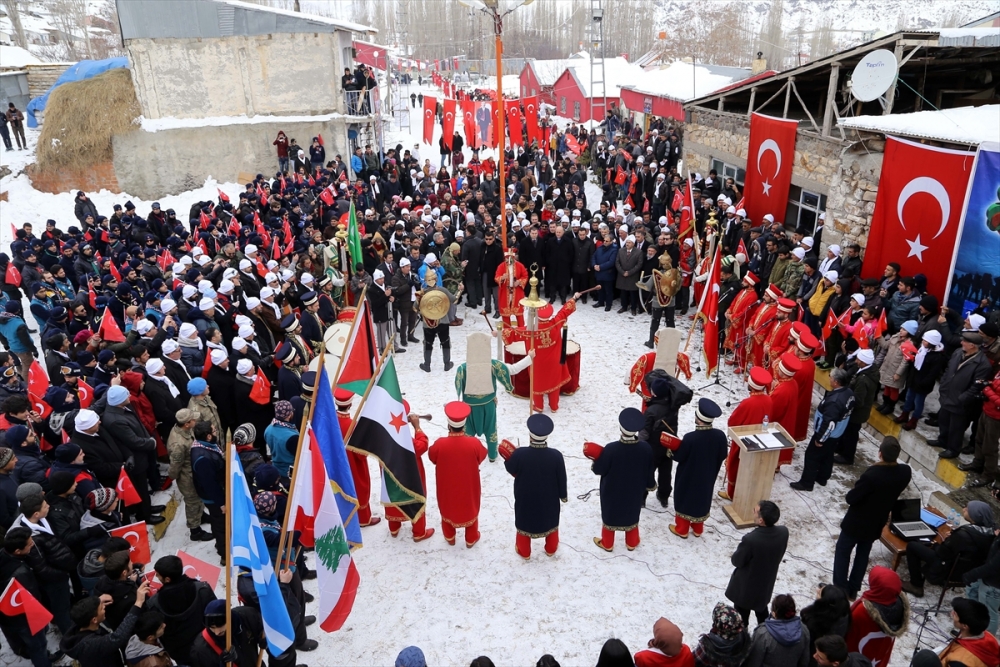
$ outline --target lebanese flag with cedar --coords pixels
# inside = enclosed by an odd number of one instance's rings
[[[791,181],[798,122],[754,113],[751,117],[749,144],[744,191],[746,216],[758,226],[766,214],[773,214],[776,220],[783,220],[788,201],[788,194]]]
[[[901,276],[924,274],[927,279],[927,292],[936,296],[943,303],[959,234],[963,209],[976,153],[933,147],[889,136],[886,141],[878,193],[867,242],[862,278],[882,278],[882,271],[889,262],[898,262]]]
[[[124,466],[120,469],[120,474],[116,486],[116,493],[126,506],[137,504],[142,502],[142,500],[127,474]]]
[[[423,141],[427,144],[432,144],[437,100],[433,97],[425,95],[423,101]]]
[[[0,614],[11,617],[25,614],[30,633],[35,635],[44,630],[53,619],[53,614],[19,582],[15,578],[11,578],[7,586],[0,597]]]
[[[111,536],[124,538],[130,545],[130,561],[134,564],[140,564],[145,565],[151,563],[151,553],[146,525],[146,522],[137,522],[108,531]]]
[[[110,308],[106,307],[98,330],[98,334],[104,341],[111,342],[122,342],[126,340],[125,336],[122,332],[114,317],[110,312]]]
[[[38,360],[33,360],[29,368],[28,375],[28,396],[34,410],[44,419],[52,412],[52,408],[43,398],[49,386],[49,379],[44,368]]]

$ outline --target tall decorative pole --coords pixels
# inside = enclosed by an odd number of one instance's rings
[[[538,327],[538,310],[548,304],[547,300],[539,297],[538,292],[538,285],[539,281],[536,276],[538,269],[537,263],[533,263],[530,268],[531,274],[529,281],[529,295],[521,299],[520,305],[527,308],[526,326],[529,347],[525,351],[529,355],[533,350]],[[533,401],[534,393],[535,363],[529,365],[529,416],[534,413]]]

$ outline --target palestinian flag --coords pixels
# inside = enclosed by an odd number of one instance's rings
[[[361,237],[357,219],[356,210],[352,199],[349,212],[348,229],[348,252],[350,256],[350,266],[344,268],[346,275],[353,275],[356,263],[362,263]]]
[[[356,421],[347,443],[348,449],[376,458],[380,462],[382,471],[382,503],[386,506],[396,507],[412,520],[417,520],[424,513],[426,497],[418,466],[412,438],[392,356],[387,356],[379,372]]]
[[[318,440],[310,423],[297,464],[296,485],[292,492],[291,505],[292,526],[300,532],[300,541],[304,546],[314,548],[319,590],[319,626],[326,632],[333,632],[341,628],[352,610],[360,580],[358,571],[350,553],[350,548],[335,495],[323,461]]]
[[[358,305],[349,338],[345,349],[339,377],[337,379],[337,386],[362,396],[376,372],[380,355],[375,335],[371,311],[368,305],[368,300],[364,299]]]

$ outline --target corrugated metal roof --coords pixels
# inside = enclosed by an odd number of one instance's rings
[[[985,141],[1000,142],[1000,104],[899,114],[862,116],[842,119],[839,124],[843,128],[916,138],[971,145],[977,145]]]
[[[283,33],[325,32],[344,31],[367,33],[377,32],[374,28],[346,21],[252,4],[235,0],[115,0],[121,25],[123,39],[154,38],[209,38],[235,35],[250,36]]]

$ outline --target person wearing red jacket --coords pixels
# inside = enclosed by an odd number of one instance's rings
[[[762,302],[746,320],[747,352],[747,363],[753,366],[765,367],[766,352],[765,344],[772,330],[777,322],[777,315],[778,309],[777,300],[783,297],[781,290],[775,284],[770,284],[764,292]]]
[[[991,667],[1000,664],[1000,646],[995,636],[988,631],[990,617],[988,607],[981,602],[962,597],[957,597],[952,600],[952,611],[951,616],[954,628],[959,632],[939,655],[942,665],[960,664],[969,667]]]
[[[727,365],[736,365],[736,373],[742,373],[746,362],[746,346],[745,331],[748,318],[758,303],[758,298],[754,286],[760,281],[753,272],[748,271],[743,278],[743,289],[738,293],[729,306],[726,312],[727,329],[723,345],[724,350],[733,352],[733,358],[725,360]]]
[[[798,411],[799,389],[794,377],[802,369],[802,362],[789,352],[785,352],[776,362],[773,366],[774,376],[770,396],[772,404],[772,414],[768,416],[770,420],[779,424],[790,434],[794,433]],[[778,467],[792,463],[794,449],[782,449],[779,455]]]
[[[571,380],[568,365],[562,360],[563,344],[563,328],[569,317],[576,309],[576,303],[579,293],[575,293],[556,313],[550,303],[537,310],[538,322],[538,331],[530,332],[523,328],[506,327],[502,330],[504,343],[509,344],[520,339],[526,342],[528,350],[535,349],[536,355],[531,370],[534,374],[532,393],[532,401],[534,410],[541,413],[544,409],[544,399],[547,394],[550,408],[553,414],[558,411],[561,388]]]
[[[653,625],[653,638],[648,641],[647,648],[639,651],[634,656],[635,667],[694,667],[696,663],[692,651],[683,641],[683,633],[680,628],[666,618],[661,617]]]
[[[412,519],[397,506],[385,506],[385,513],[391,535],[397,538],[402,522],[412,521],[413,538],[414,542],[420,542],[430,538],[434,534],[435,528],[426,528],[426,503],[417,516]],[[413,429],[413,443],[417,466],[423,488],[426,489],[426,477],[422,457],[428,450],[429,439],[420,427],[418,415],[411,413],[409,403],[404,400],[403,405],[407,418]]]
[[[428,458],[437,468],[436,478],[438,502],[442,518],[442,533],[449,545],[456,545],[456,529],[464,527],[466,547],[471,548],[479,541],[478,520],[481,497],[481,485],[479,467],[487,455],[487,450],[479,439],[465,434],[465,423],[471,413],[471,407],[462,401],[453,401],[444,406],[448,424],[448,435],[437,439],[428,449]]]
[[[792,328],[792,312],[797,310],[798,306],[795,301],[785,298],[780,298],[777,304],[776,320],[764,344],[764,368],[773,369],[782,355],[788,350],[792,343],[790,336]]]
[[[795,421],[795,428],[790,432],[796,442],[800,442],[806,439],[810,420],[816,366],[812,356],[819,345],[817,338],[809,331],[801,333],[794,349],[795,356],[800,361],[801,369],[795,373],[794,378],[798,391],[797,413]]]
[[[371,484],[367,457],[363,454],[347,449],[347,456],[355,486],[358,503],[358,517],[360,526],[364,527],[378,524],[382,518],[372,515],[370,506]],[[348,390],[337,388],[334,393],[338,419],[342,435],[346,439],[346,435],[350,432],[353,419],[350,412],[354,394]]]
[[[498,286],[498,294],[499,310],[503,323],[509,323],[513,317],[518,326],[524,326],[523,307],[520,302],[525,296],[524,289],[529,277],[527,270],[516,258],[516,251],[511,249],[506,252],[504,263],[498,267],[494,279]]]
[[[859,652],[874,664],[881,665],[890,665],[895,639],[907,631],[910,613],[908,597],[902,594],[902,582],[897,573],[885,566],[874,566],[869,574],[869,588],[852,604],[849,631],[845,638],[849,652]]]
[[[977,487],[991,484],[994,490],[998,489],[998,448],[1000,448],[1000,372],[998,372],[989,385],[984,388],[983,413],[978,423],[973,461],[969,464],[959,467],[981,472],[981,478],[974,483]]]
[[[768,393],[773,381],[771,374],[763,368],[753,365],[749,370],[747,384],[750,394],[747,398],[742,400],[730,416],[727,423],[728,427],[762,424],[765,418],[769,419],[773,409],[771,399]],[[727,479],[727,485],[725,490],[718,493],[721,498],[728,500],[733,500],[738,475],[740,456],[740,447],[732,441],[726,463]]]

